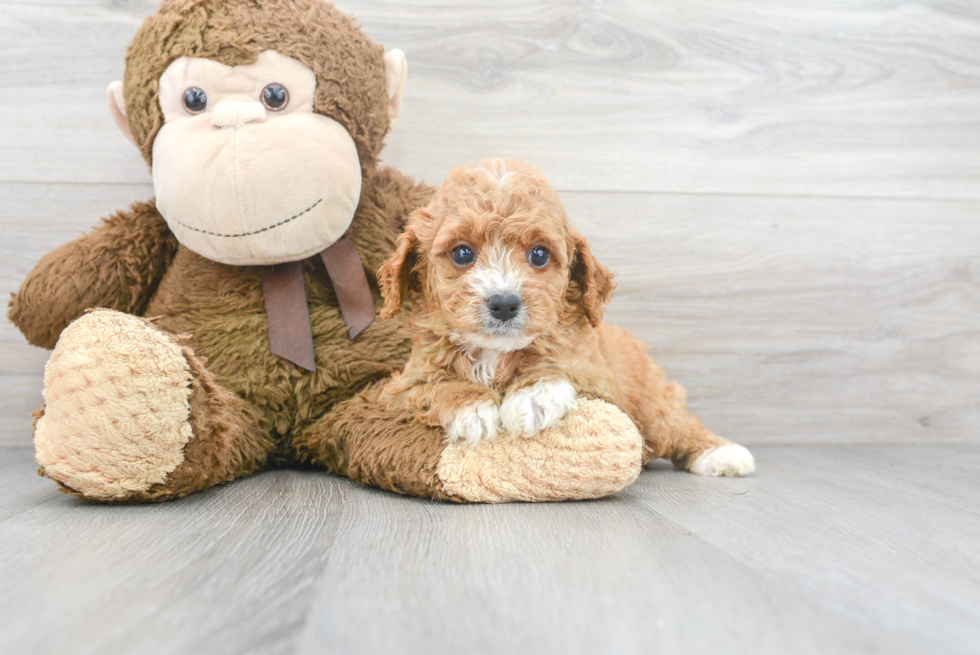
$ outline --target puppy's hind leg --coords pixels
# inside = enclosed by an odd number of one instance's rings
[[[696,417],[690,414],[686,406],[686,393],[683,387],[667,380],[662,370],[648,354],[644,343],[621,328],[604,323],[599,326],[599,341],[603,360],[616,383],[615,402],[639,425],[644,438],[643,462],[658,458],[669,458],[678,467],[700,475],[723,476],[745,476],[755,471],[755,462],[750,452],[743,447],[716,435],[702,425]]]
[[[743,476],[755,471],[754,458],[747,449],[712,433],[686,408],[686,391],[679,385],[668,381],[660,367],[647,355],[645,344],[620,328],[603,323],[600,329],[602,354],[617,383],[616,404],[623,408],[639,425],[644,437],[644,461],[657,458],[669,458],[678,467],[699,475],[722,476]]]
[[[663,457],[671,459],[677,468],[681,468],[698,475],[715,476],[745,476],[755,472],[755,461],[748,449],[715,434],[702,425],[699,419],[691,414],[686,408],[686,393],[682,386],[662,380],[654,391],[654,399],[641,414],[641,420],[646,448],[650,457]]]

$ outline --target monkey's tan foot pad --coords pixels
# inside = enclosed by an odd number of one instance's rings
[[[581,400],[576,411],[569,413],[560,424],[531,438],[513,437],[479,443],[473,446],[462,443],[451,443],[443,451],[437,469],[445,493],[455,498],[471,502],[551,501],[598,498],[620,491],[636,479],[641,470],[642,438],[631,419],[615,406],[598,400]]]
[[[36,458],[44,474],[83,495],[97,499],[124,498],[161,482],[184,460],[184,448],[192,434],[189,402],[191,373],[181,348],[173,339],[138,317],[100,308],[80,317],[64,330],[45,368],[44,398],[46,406],[35,423],[34,440]]]

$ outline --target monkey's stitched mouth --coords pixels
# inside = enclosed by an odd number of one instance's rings
[[[291,217],[257,230],[235,234],[229,234],[219,233],[194,227],[175,219],[174,222],[188,229],[201,233],[213,236],[227,238],[244,237],[261,233],[271,230],[288,223],[300,217],[309,212],[322,203],[323,199],[321,198],[307,208]]]

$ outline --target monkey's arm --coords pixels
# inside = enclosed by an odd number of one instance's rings
[[[156,209],[154,201],[133,204],[130,210],[121,211],[103,220],[103,224],[87,234],[45,255],[28,275],[17,293],[13,294],[9,306],[9,318],[33,345],[48,348],[54,347],[63,329],[89,307],[103,307],[138,315],[142,313],[177,249],[177,241]]]

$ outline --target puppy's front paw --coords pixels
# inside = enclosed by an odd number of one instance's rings
[[[565,381],[541,381],[530,387],[522,389],[506,397],[500,408],[500,419],[505,431],[516,436],[532,437],[542,430],[556,425],[567,412],[577,407],[577,394],[573,386]]]
[[[471,404],[460,410],[447,427],[447,440],[453,442],[463,439],[472,443],[493,439],[497,436],[499,420],[499,410],[495,403],[488,401]]]
[[[727,476],[738,477],[750,475],[755,471],[755,460],[749,450],[739,444],[727,444],[715,448],[700,455],[691,467],[690,471],[695,474],[709,476]]]

